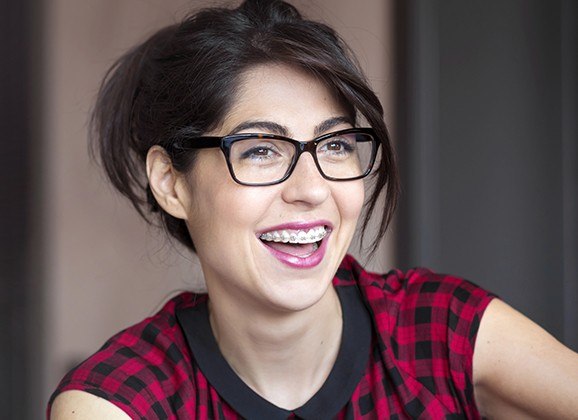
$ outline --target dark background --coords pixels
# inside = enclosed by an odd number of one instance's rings
[[[39,179],[42,175],[39,155],[42,151],[41,133],[38,132],[40,111],[37,106],[39,101],[41,60],[40,29],[40,7],[35,0],[1,0],[0,5],[0,229],[0,418],[11,419],[32,419],[39,403],[41,388],[41,373],[40,357],[42,338],[42,289],[40,231],[37,220],[41,195]]]
[[[574,349],[578,349],[578,129],[577,41],[578,5],[577,1],[509,0],[501,1],[414,0],[398,2],[398,73],[399,150],[403,175],[403,203],[398,215],[398,262],[403,267],[426,265],[440,271],[459,274],[493,291]]]

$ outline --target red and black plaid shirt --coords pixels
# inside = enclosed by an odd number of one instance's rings
[[[397,270],[381,275],[365,272],[352,257],[346,256],[334,279],[342,304],[344,316],[344,337],[336,365],[322,389],[302,408],[290,411],[273,406],[252,392],[229,370],[208,331],[206,337],[183,331],[189,321],[204,325],[202,320],[193,321],[206,305],[207,296],[185,293],[170,300],[159,313],[115,335],[97,352],[69,373],[62,381],[52,397],[48,407],[48,417],[54,396],[67,390],[81,390],[104,398],[118,406],[135,419],[177,419],[302,418],[374,419],[432,418],[436,419],[479,418],[473,395],[472,372],[473,347],[482,314],[493,296],[471,283],[452,276],[435,274],[425,269],[416,269],[403,273]]]

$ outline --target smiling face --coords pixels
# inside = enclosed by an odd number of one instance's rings
[[[326,296],[333,277],[351,241],[364,200],[363,180],[341,182],[329,181],[322,177],[309,153],[302,154],[292,175],[283,183],[267,186],[245,186],[237,184],[230,175],[222,152],[215,148],[200,150],[191,173],[185,175],[186,192],[183,201],[186,221],[200,260],[211,299],[280,311],[302,310],[316,304]],[[284,135],[300,140],[308,140],[325,133],[351,127],[346,112],[329,90],[318,80],[300,71],[281,65],[265,65],[245,73],[235,103],[217,131],[208,134],[218,136],[241,133],[264,133]]]

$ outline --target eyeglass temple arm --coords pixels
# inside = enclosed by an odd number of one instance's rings
[[[188,139],[180,139],[173,143],[174,148],[183,150],[190,149],[196,149],[209,148],[220,147],[222,137],[208,136],[202,137],[196,137]]]

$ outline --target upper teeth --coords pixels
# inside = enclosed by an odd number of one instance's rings
[[[313,243],[321,240],[326,236],[327,232],[325,226],[320,226],[306,230],[279,230],[267,232],[260,235],[260,239],[267,241],[290,243],[301,243],[299,244]]]

